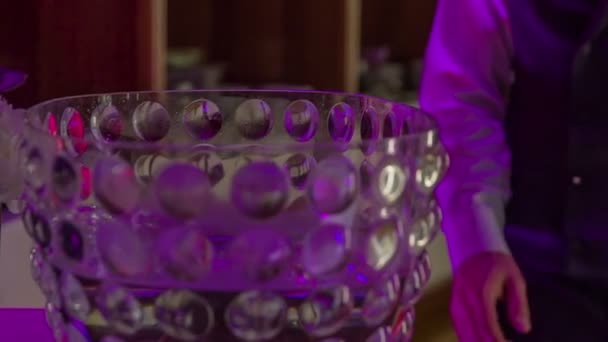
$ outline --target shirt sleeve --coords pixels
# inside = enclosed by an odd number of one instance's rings
[[[496,251],[509,252],[504,237],[505,207],[510,195],[510,152],[506,142],[503,123],[506,111],[508,92],[512,82],[512,42],[508,16],[504,0],[439,0],[424,63],[420,89],[420,104],[422,109],[430,113],[438,123],[440,137],[450,157],[450,167],[444,179],[437,188],[437,199],[444,213],[443,230],[446,237],[451,261],[454,269],[470,256],[483,251]]]

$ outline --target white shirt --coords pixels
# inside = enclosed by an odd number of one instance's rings
[[[444,212],[443,228],[447,241],[451,261],[454,269],[470,256],[483,251],[494,251],[509,252],[504,236],[505,207],[510,195],[510,152],[506,143],[503,125],[507,104],[508,91],[513,80],[511,65],[513,50],[509,20],[505,0],[440,0],[438,6],[426,54],[420,89],[420,107],[436,118],[441,138],[450,156],[450,168],[437,190],[438,201]]]

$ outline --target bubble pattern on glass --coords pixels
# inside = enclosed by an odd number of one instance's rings
[[[222,127],[223,121],[223,116],[218,106],[214,102],[204,99],[196,100],[185,107],[183,113],[183,124],[188,133],[197,139],[206,140],[213,138],[219,132]]]
[[[116,140],[123,134],[124,126],[123,118],[121,114],[115,106],[111,104],[100,104],[94,111],[91,117],[91,130],[97,140],[113,141]]]
[[[399,260],[414,234],[411,218],[397,209],[408,206],[411,190],[421,194],[417,201],[432,201],[432,191],[445,169],[445,158],[433,159],[437,144],[428,139],[419,144],[426,147],[424,153],[409,145],[393,144],[393,152],[381,138],[394,138],[416,129],[416,120],[406,121],[384,101],[362,101],[341,97],[291,96],[276,102],[271,96],[241,95],[229,98],[214,95],[204,96],[179,109],[169,96],[114,97],[82,107],[82,102],[68,103],[44,111],[45,124],[51,134],[62,135],[52,154],[34,142],[31,146],[39,148],[40,158],[27,158],[32,192],[28,197],[46,196],[52,200],[50,207],[39,200],[29,200],[22,219],[38,246],[32,258],[32,274],[42,285],[53,310],[62,310],[67,318],[84,321],[94,312],[101,312],[107,323],[104,337],[136,338],[142,329],[156,329],[179,340],[201,339],[225,328],[232,337],[243,341],[279,338],[294,331],[320,339],[349,340],[342,334],[362,312],[368,329],[360,338],[383,336],[400,330],[388,325],[418,299],[429,275],[427,259],[419,259],[414,268]],[[115,142],[169,143],[175,141],[192,143],[186,154],[160,148],[133,152],[100,148],[99,157],[87,157],[91,149]],[[78,264],[97,265],[87,278],[111,280],[102,287],[89,285],[66,264],[57,264],[61,272],[53,271],[54,255],[61,255]],[[94,229],[83,229],[80,221],[70,221],[68,213],[86,206],[99,212]],[[441,214],[433,205],[414,206],[413,212],[436,231]],[[226,280],[234,294],[222,303],[206,284]],[[267,153],[267,140],[272,147],[318,144],[325,153],[317,154],[306,148]],[[217,151],[213,145],[233,141],[248,144],[247,153]],[[167,291],[144,295],[129,283],[133,281],[155,289],[163,283]],[[84,195],[88,176],[82,172],[83,164],[89,168],[92,197]],[[178,314],[184,308],[198,319],[194,326]],[[78,148],[79,137],[95,139],[97,143]],[[140,217],[148,217],[154,225],[140,224]],[[179,288],[190,287],[190,293],[174,293]],[[161,321],[163,326],[149,327],[150,321]],[[337,143],[340,148],[322,147],[325,143]],[[225,267],[234,263],[243,267]]]

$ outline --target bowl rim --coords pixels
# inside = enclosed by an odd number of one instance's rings
[[[206,148],[216,151],[236,152],[254,146],[262,147],[269,152],[289,151],[293,152],[324,148],[339,149],[343,151],[383,146],[390,149],[395,149],[396,144],[408,143],[412,141],[423,141],[425,145],[434,145],[438,138],[438,125],[436,119],[430,114],[417,106],[371,95],[350,92],[302,89],[228,88],[219,88],[215,89],[163,90],[103,92],[59,97],[46,100],[38,103],[26,109],[27,113],[40,112],[47,106],[64,101],[83,99],[91,99],[103,97],[124,96],[169,95],[199,95],[204,98],[203,94],[252,95],[304,94],[310,96],[338,96],[342,97],[396,105],[411,111],[423,118],[425,127],[412,133],[401,134],[396,137],[383,137],[381,133],[381,123],[377,129],[380,134],[370,139],[352,139],[348,142],[326,141],[314,141],[300,142],[296,141],[275,143],[252,140],[248,143],[235,144],[225,143],[212,143],[204,141],[182,143],[178,142],[131,140],[122,140],[112,141],[97,139],[91,135],[83,138],[65,137],[60,138],[68,139],[73,143],[83,143],[96,145],[100,147],[112,149],[154,151],[182,151],[186,149],[190,150],[195,147]],[[26,125],[36,133],[48,137],[58,137],[45,130],[41,122],[35,123],[27,120]],[[361,114],[357,114],[357,119],[361,120]],[[37,121],[42,121],[43,117],[38,117]]]

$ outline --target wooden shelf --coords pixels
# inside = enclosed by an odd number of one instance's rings
[[[203,51],[208,63],[222,63],[228,66],[225,82],[255,86],[271,83],[306,85],[319,89],[358,91],[361,48],[387,46],[392,52],[391,60],[405,64],[423,57],[434,14],[436,0],[272,0],[257,1],[237,0],[182,0],[169,2],[168,13],[168,48],[183,47],[195,47]]]
[[[388,45],[393,52],[394,59],[403,61],[422,57],[430,28],[436,0],[263,0],[259,1],[241,0],[89,0],[85,3],[65,0],[0,1],[0,11],[4,18],[0,23],[0,32],[13,32],[0,36],[0,64],[24,70],[32,76],[25,87],[9,95],[9,99],[18,105],[29,105],[47,98],[85,93],[132,90],[160,89],[165,87],[167,48],[193,46],[205,49],[209,62],[225,62],[228,66],[227,81],[257,86],[268,83],[312,85],[315,89],[357,91],[361,47]]]
[[[197,47],[204,51],[208,61],[226,63],[228,67],[226,78],[228,82],[243,83],[254,86],[266,83],[312,84],[313,88],[356,91],[358,80],[361,0],[269,0],[259,1],[237,0],[182,0],[169,2],[168,13],[168,47]],[[194,22],[202,24],[193,26]]]
[[[403,62],[422,58],[424,54],[434,15],[437,0],[362,0],[361,44],[363,48],[378,46],[388,46],[392,53],[393,60]]]
[[[95,0],[79,1],[57,0],[26,0],[21,1],[0,1],[0,11],[3,15],[0,25],[0,32],[4,32],[0,41],[0,64],[20,69],[31,75],[27,85],[15,92],[6,95],[17,106],[28,106],[45,99],[87,93],[155,89],[164,89],[164,52],[166,48],[165,35],[165,0]]]

